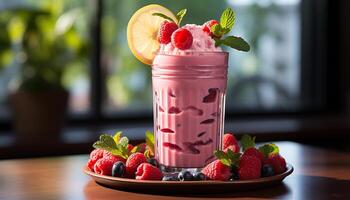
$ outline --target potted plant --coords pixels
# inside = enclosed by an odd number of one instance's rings
[[[13,125],[19,139],[34,141],[34,139],[46,137],[58,137],[63,124],[69,95],[63,84],[62,79],[65,69],[78,58],[85,54],[87,47],[87,42],[80,37],[75,26],[75,22],[80,12],[76,9],[68,11],[62,14],[58,14],[52,9],[22,9],[11,9],[2,14],[9,16],[6,27],[11,41],[11,49],[14,56],[13,65],[18,67],[16,86],[10,93],[9,100],[13,112]]]

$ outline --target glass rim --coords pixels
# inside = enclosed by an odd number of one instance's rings
[[[187,53],[190,53],[188,54],[180,54],[182,55],[176,54],[170,54],[162,52],[158,52],[154,55],[159,56],[157,55],[162,56],[176,56],[180,57],[197,56],[202,56],[203,54],[206,55],[229,55],[229,52],[225,51],[212,52],[204,51],[192,51]]]

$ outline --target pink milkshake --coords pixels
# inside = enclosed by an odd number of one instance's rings
[[[193,34],[193,42],[191,48],[184,50],[177,49],[170,43],[166,45],[161,45],[160,51],[156,56],[153,62],[152,69],[152,73],[154,112],[154,129],[156,141],[155,148],[155,155],[160,164],[164,166],[166,171],[182,170],[180,168],[201,168],[215,159],[213,154],[214,150],[221,149],[221,144],[224,126],[225,97],[227,81],[228,53],[222,52],[221,48],[215,46],[215,42],[208,34],[203,31],[201,26],[192,25],[183,26]]]

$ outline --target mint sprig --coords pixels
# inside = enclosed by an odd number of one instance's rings
[[[254,147],[255,147],[255,137],[250,137],[252,136],[246,134],[244,135],[243,135],[240,141],[241,146],[243,151],[244,151],[249,148]]]
[[[224,151],[218,150],[214,151],[214,155],[215,155],[217,159],[219,159],[221,163],[225,165],[230,167],[235,166],[237,167],[238,165],[241,154],[239,153],[234,153],[231,149],[227,149],[227,150],[226,154]]]
[[[102,134],[99,138],[99,140],[94,143],[93,146],[94,148],[98,149],[102,149],[107,151],[113,154],[114,155],[122,157],[126,159],[128,158],[128,150],[127,148],[129,141],[127,137],[124,137],[120,138],[117,142],[114,140],[121,136],[121,132],[119,132],[115,134],[115,137],[112,136],[107,134]]]
[[[214,38],[216,42],[214,46],[218,46],[223,45],[228,46],[237,50],[246,52],[250,51],[250,46],[243,38],[234,36],[229,36],[223,39],[220,39],[222,36],[230,32],[234,26],[235,22],[236,16],[235,12],[230,8],[226,8],[223,12],[220,19],[220,23],[215,25],[211,26],[211,31],[216,37]]]
[[[187,9],[183,9],[179,11],[176,15],[176,17],[178,21],[178,26],[180,26],[182,20],[186,14],[187,13]]]
[[[178,26],[180,26],[181,22],[186,14],[187,13],[187,9],[183,9],[181,10],[176,14],[176,18],[178,22],[177,23]],[[175,23],[175,21],[170,17],[162,13],[154,13],[151,15],[161,17],[165,19]]]
[[[228,8],[223,11],[223,12],[220,19],[220,24],[221,28],[227,31],[225,34],[229,32],[233,27],[235,23],[236,14],[235,13],[231,8]]]
[[[258,149],[264,156],[266,158],[271,154],[277,154],[279,153],[279,149],[278,146],[273,143],[269,143],[271,144],[266,144],[262,146],[261,145]]]
[[[224,39],[218,39],[214,40],[216,41],[215,45],[218,46],[222,44],[228,46],[237,50],[246,52],[250,51],[250,46],[243,38],[234,36],[229,36]]]

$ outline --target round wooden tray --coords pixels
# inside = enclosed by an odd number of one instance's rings
[[[93,178],[95,182],[103,186],[114,189],[138,192],[157,193],[213,193],[228,192],[232,192],[257,189],[261,188],[268,187],[281,183],[285,177],[289,176],[293,171],[293,166],[287,163],[287,169],[284,173],[274,176],[251,180],[223,181],[158,181],[136,180],[137,179],[120,178],[109,176],[102,175],[94,173],[89,168],[85,167],[84,170],[85,173]]]

